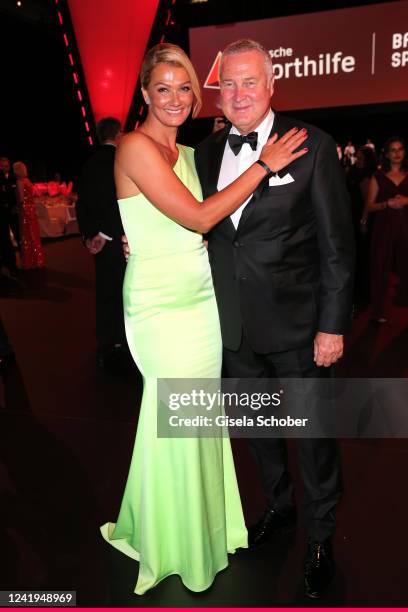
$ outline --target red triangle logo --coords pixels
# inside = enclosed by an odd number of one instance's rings
[[[219,51],[213,63],[203,87],[213,89],[220,89],[219,80],[219,67],[222,53]]]

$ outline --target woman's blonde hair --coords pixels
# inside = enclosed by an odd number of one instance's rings
[[[184,68],[188,74],[191,84],[192,90],[194,97],[194,101],[192,113],[193,119],[197,116],[201,108],[202,104],[201,90],[196,72],[190,60],[186,54],[179,46],[169,43],[160,43],[151,48],[146,55],[142,64],[140,76],[141,84],[144,89],[147,89],[151,79],[152,72],[156,66],[163,63]]]
[[[27,169],[26,165],[22,162],[21,161],[17,161],[13,163],[13,171],[17,179],[18,178],[27,178],[28,174],[27,173]]]

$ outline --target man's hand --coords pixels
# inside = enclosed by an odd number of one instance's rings
[[[307,130],[304,128],[300,130],[297,128],[292,128],[279,138],[276,133],[269,139],[262,149],[260,157],[261,161],[265,162],[272,171],[276,172],[282,169],[298,158],[304,155],[308,152],[308,148],[303,148],[299,151],[295,152],[308,137]]]
[[[317,332],[314,342],[314,360],[317,366],[321,366],[328,367],[337,361],[343,354],[343,346],[344,344],[342,335],[331,334],[322,332]]]
[[[95,235],[92,239],[86,239],[85,244],[90,254],[95,255],[99,253],[102,250],[106,243],[106,239],[99,235]]]
[[[128,260],[130,255],[130,249],[128,243],[127,237],[126,235],[122,235],[122,242],[123,254],[127,263]]]

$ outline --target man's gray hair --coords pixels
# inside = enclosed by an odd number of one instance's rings
[[[231,43],[223,50],[219,68],[219,74],[221,75],[222,71],[223,59],[227,56],[255,50],[263,55],[265,63],[265,67],[268,75],[271,79],[274,73],[272,59],[267,49],[260,43],[251,39],[240,39]]]

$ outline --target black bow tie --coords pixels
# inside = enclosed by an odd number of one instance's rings
[[[255,152],[257,147],[258,137],[258,133],[254,131],[246,135],[228,134],[228,140],[229,144],[232,150],[237,157],[244,143],[248,143]]]

